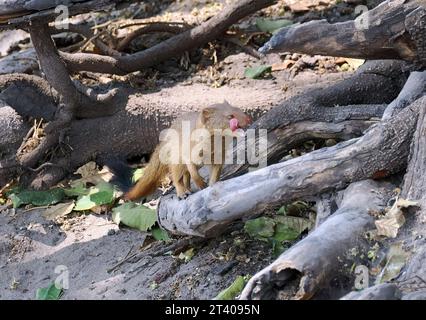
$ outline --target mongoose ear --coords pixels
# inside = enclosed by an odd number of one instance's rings
[[[214,113],[214,109],[212,108],[207,107],[203,109],[202,108],[202,112],[201,117],[202,123],[206,123],[211,117]]]
[[[225,99],[224,98],[223,104],[225,104],[229,106],[230,106],[230,103]]]

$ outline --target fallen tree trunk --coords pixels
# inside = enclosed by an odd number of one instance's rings
[[[0,4],[0,30],[27,26],[30,21],[41,21],[43,22],[56,20],[55,19],[64,12],[54,10],[59,4],[66,5],[70,16],[88,12],[109,9],[120,3],[128,3],[129,0],[68,0],[61,3],[56,0],[9,0]]]
[[[274,52],[295,52],[367,59],[401,59],[419,63],[419,65],[426,66],[426,2],[422,0],[411,0],[396,4],[389,0],[382,3],[375,8],[363,14],[353,21],[331,24],[324,20],[310,22],[295,26],[284,28],[278,32],[259,50],[263,53]]]
[[[239,177],[219,182],[190,196],[184,201],[180,201],[176,196],[171,194],[162,198],[158,206],[158,213],[159,223],[166,229],[173,233],[193,235],[204,237],[212,237],[219,233],[226,225],[235,220],[249,217],[260,212],[269,206],[278,205],[298,199],[306,199],[330,190],[342,189],[350,183],[371,178],[382,178],[398,172],[405,168],[409,152],[409,146],[414,132],[419,110],[425,103],[426,98],[417,101],[399,113],[396,117],[378,124],[369,130],[363,137],[340,143],[333,147],[321,149],[291,160],[254,171]]]
[[[291,299],[309,299],[321,288],[328,285],[328,282],[339,274],[349,273],[350,268],[342,266],[347,263],[351,266],[353,262],[344,261],[350,256],[349,250],[354,249],[361,254],[366,254],[369,248],[369,244],[364,237],[364,232],[374,227],[374,218],[369,214],[370,210],[380,211],[384,209],[394,186],[386,183],[380,183],[370,180],[366,180],[352,184],[345,190],[342,203],[337,211],[328,219],[305,238],[286,251],[274,262],[251,278],[241,295],[241,299],[271,299],[283,294],[288,284],[294,280],[297,284],[296,292],[288,292],[284,295]]]

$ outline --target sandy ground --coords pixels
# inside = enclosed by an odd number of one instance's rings
[[[201,246],[195,246],[195,256],[187,263],[168,254],[156,257],[149,254],[143,254],[111,270],[129,254],[138,252],[146,237],[144,233],[128,229],[120,229],[109,220],[109,216],[88,215],[72,218],[69,230],[64,231],[57,225],[44,219],[39,210],[25,212],[21,209],[13,215],[6,209],[0,215],[0,299],[34,299],[37,288],[46,287],[56,280],[68,286],[61,299],[201,299],[212,298],[234,280],[237,275],[251,273],[271,263],[270,249],[267,245],[249,240],[238,231],[219,239],[212,240]],[[235,240],[245,238],[243,247],[234,246]]]

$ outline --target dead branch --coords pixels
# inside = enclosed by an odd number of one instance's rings
[[[246,16],[272,4],[274,0],[241,0],[229,6],[215,16],[196,27],[185,32],[181,33],[146,50],[122,57],[113,57],[82,53],[77,54],[61,53],[61,55],[70,70],[74,72],[83,71],[88,71],[122,75],[137,71],[154,65],[191,49],[199,47],[223,34],[230,26]]]
[[[117,46],[117,50],[121,52],[126,50],[132,41],[141,36],[150,33],[164,33],[179,34],[183,32],[189,30],[190,26],[186,24],[160,23],[152,23],[146,25],[131,32],[123,39],[119,43]]]
[[[94,36],[96,36],[93,31],[88,25],[80,24],[70,24],[69,27],[69,31],[75,33],[77,33],[83,36],[88,41],[92,42],[100,51],[103,54],[111,56],[121,56],[121,53],[105,44],[102,40],[97,37]]]

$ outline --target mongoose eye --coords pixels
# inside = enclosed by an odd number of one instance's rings
[[[234,115],[230,115],[229,114],[228,119],[233,119],[234,117]]]

